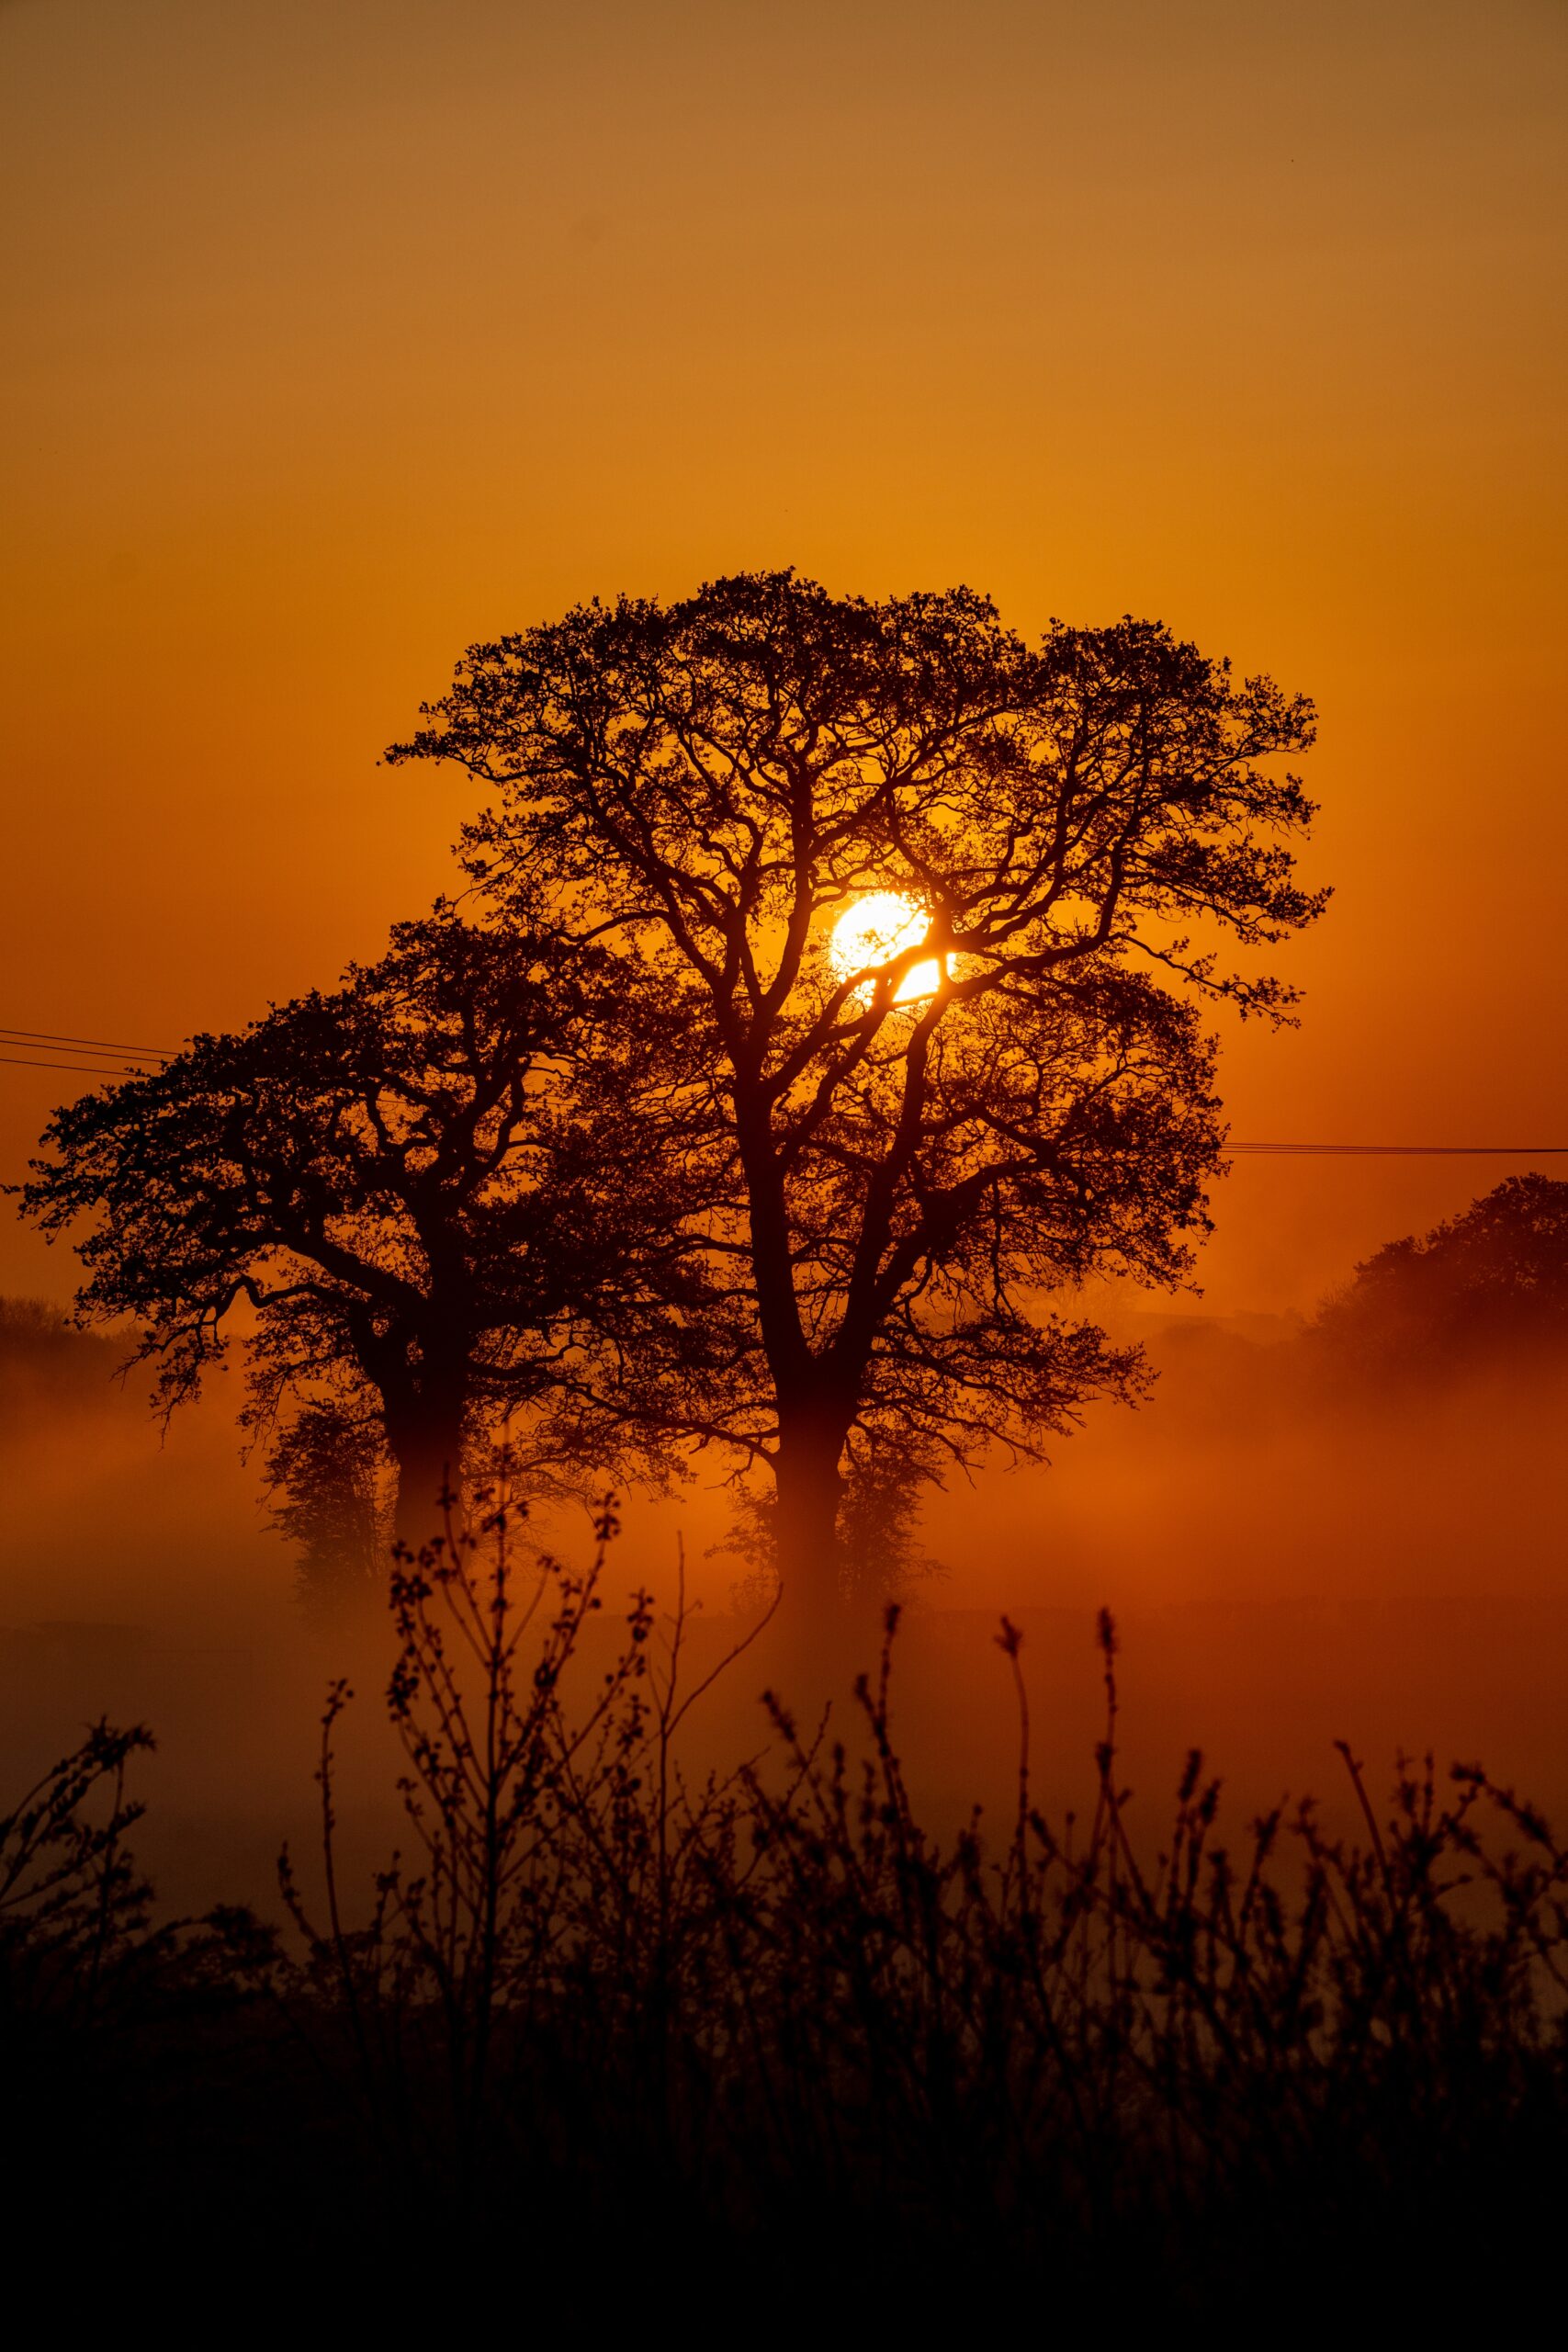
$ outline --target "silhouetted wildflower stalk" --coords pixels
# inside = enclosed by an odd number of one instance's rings
[[[8,1980],[26,1972],[33,1998],[81,2018],[96,2007],[109,1977],[147,1939],[150,1889],[139,1875],[125,1839],[145,1808],[126,1795],[126,1773],[130,1756],[154,1747],[146,1727],[116,1730],[100,1718],[76,1750],[55,1764],[0,1822],[0,1963]]]
[[[1390,1819],[1380,1823],[1348,1748],[1344,1760],[1369,1833],[1364,1848],[1328,1838],[1310,1804],[1258,1820],[1239,1863],[1214,1839],[1220,1785],[1190,1756],[1163,1851],[1139,1853],[1118,1775],[1115,1629],[1100,1625],[1107,1711],[1090,1821],[1053,1823],[1033,1799],[1021,1634],[1004,1618],[998,1640],[1012,1677],[1021,1728],[1014,1819],[999,1851],[987,1850],[977,1813],[946,1843],[917,1819],[891,1725],[897,1609],[889,1609],[877,1671],[858,1681],[853,1738],[802,1733],[781,1697],[766,1695],[772,1742],[728,1775],[689,1785],[674,1755],[682,1724],[734,1654],[688,1692],[681,1683],[689,1618],[683,1588],[668,1619],[635,1593],[615,1666],[573,1701],[570,1675],[616,1525],[607,1504],[585,1575],[548,1563],[518,1592],[503,1516],[400,1562],[392,1595],[400,1650],[389,1701],[411,1768],[400,1785],[420,1863],[383,1871],[367,1926],[344,1927],[334,1860],[332,1731],[347,1693],[330,1696],[320,1766],[328,1926],[313,1928],[285,1860],[284,1896],[310,1953],[292,1996],[323,1998],[347,2037],[363,2111],[469,2191],[482,2165],[526,2140],[552,2083],[581,2063],[610,2098],[627,2148],[658,2153],[725,2204],[754,2205],[769,2177],[811,2176],[818,2189],[1027,2211],[1046,2166],[1055,2197],[1089,2222],[1151,2192],[1178,2207],[1247,2165],[1260,2188],[1359,2109],[1368,2133],[1393,2124],[1407,2144],[1465,2094],[1505,2101],[1562,1989],[1567,1859],[1534,1812],[1469,1766],[1442,1803],[1432,1770],[1402,1770]],[[1487,1811],[1522,1841],[1525,1855],[1495,1852],[1480,1833]],[[438,2082],[453,2140],[434,2128],[430,2098]]]
[[[594,1521],[595,1553],[585,1574],[549,1560],[527,1572],[522,1597],[505,1510],[493,1512],[474,1532],[458,1524],[448,1495],[443,1535],[415,1555],[400,1546],[390,1591],[399,1649],[387,1702],[409,1766],[397,1786],[412,1836],[413,1864],[398,1855],[377,1877],[370,1919],[359,1928],[344,1926],[337,1865],[333,1731],[353,1693],[343,1680],[329,1690],[318,1766],[326,1925],[309,1917],[287,1847],[278,1864],[284,1905],[309,1948],[308,1989],[330,1988],[354,2052],[356,2096],[375,2125],[427,2126],[408,2104],[409,2033],[436,2034],[461,2179],[469,2178],[484,2142],[498,2020],[534,2015],[573,1971],[572,1953],[595,1942],[617,1953],[646,1995],[646,2019],[662,2072],[675,1908],[696,1842],[712,1826],[713,1792],[694,1805],[674,1762],[674,1742],[689,1709],[723,1669],[722,1664],[688,1693],[680,1685],[687,1617],[683,1590],[661,1642],[650,1596],[631,1595],[619,1656],[582,1707],[569,1713],[560,1686],[589,1618],[603,1606],[599,1587],[617,1522],[612,1498]],[[759,1623],[731,1651],[737,1657],[763,1628]]]

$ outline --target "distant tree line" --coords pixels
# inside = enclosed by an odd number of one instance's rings
[[[1568,1183],[1535,1171],[1507,1178],[1459,1216],[1440,1223],[1424,1237],[1392,1241],[1357,1267],[1353,1279],[1324,1304],[1312,1335],[1320,1351],[1403,1383],[1441,1376],[1454,1367],[1561,1351],[1568,1340]]]

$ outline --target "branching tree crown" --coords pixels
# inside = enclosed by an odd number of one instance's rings
[[[545,930],[525,924],[506,937],[475,931],[444,910],[397,928],[384,960],[349,971],[342,987],[280,1006],[241,1035],[202,1037],[164,1069],[87,1097],[56,1114],[23,1204],[51,1232],[85,1220],[84,1317],[134,1317],[166,1408],[192,1395],[229,1343],[234,1309],[249,1306],[253,1419],[269,1422],[290,1399],[358,1409],[383,1432],[400,1475],[401,1522],[423,1539],[444,1482],[454,1482],[476,1419],[520,1408],[549,1409],[540,1448],[603,1461],[614,1433],[594,1421],[585,1363],[615,1356],[634,1340],[657,1390],[660,1344],[654,1326],[679,1288],[684,1251],[617,1106],[636,1094],[636,1041],[614,999],[615,1046],[605,1045],[603,958],[567,950]],[[600,1117],[593,1089],[615,1077],[615,1103]]]
[[[1312,920],[1323,901],[1296,884],[1292,846],[1313,813],[1298,781],[1275,764],[1311,742],[1311,707],[1141,621],[1086,631],[1056,626],[1031,648],[969,590],[868,603],[781,573],[725,579],[673,607],[624,600],[471,650],[419,734],[390,755],[458,761],[489,796],[465,836],[468,861],[500,909],[545,889],[577,929],[622,958],[625,991],[682,1007],[681,1052],[651,1112],[679,1122],[683,1169],[703,1159],[701,1232],[713,1284],[740,1334],[722,1379],[687,1386],[684,1427],[773,1466],[786,1584],[827,1605],[846,1471],[894,1463],[920,1476],[997,1439],[1032,1451],[1093,1393],[1126,1393],[1139,1366],[1090,1325],[1043,1311],[1041,1295],[1101,1272],[1167,1284],[1185,1276],[1223,1142],[1204,1001],[1280,1017],[1291,998],[1275,978],[1222,964],[1219,942],[1264,948]],[[873,898],[917,912],[912,928],[846,958],[840,918]]]

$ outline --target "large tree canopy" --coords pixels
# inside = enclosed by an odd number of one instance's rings
[[[674,607],[624,600],[471,650],[420,734],[390,755],[458,761],[487,790],[465,847],[501,918],[547,890],[565,918],[620,957],[627,992],[681,1007],[680,1053],[644,1114],[680,1121],[681,1167],[697,1179],[713,1295],[728,1299],[737,1341],[724,1379],[688,1385],[684,1426],[773,1466],[787,1587],[827,1600],[846,1467],[893,1462],[915,1476],[997,1439],[1030,1451],[1089,1394],[1125,1391],[1138,1367],[1089,1324],[1047,1312],[1041,1296],[1099,1272],[1169,1284],[1186,1274],[1223,1141],[1204,1000],[1278,1015],[1289,998],[1273,977],[1216,960],[1224,935],[1253,952],[1309,922],[1322,902],[1295,883],[1291,842],[1312,815],[1299,783],[1274,763],[1311,742],[1311,707],[1143,622],[1050,632],[1028,647],[968,590],[867,603],[775,574],[724,580]],[[839,919],[880,899],[887,921],[850,951]]]
[[[547,1415],[536,1449],[602,1464],[616,1434],[594,1411],[593,1390],[617,1386],[616,1358],[630,1345],[656,1397],[688,1255],[626,1111],[637,1094],[638,1031],[618,989],[607,997],[603,956],[569,951],[543,927],[484,934],[444,910],[397,928],[384,960],[350,969],[342,986],[278,1007],[241,1035],[201,1037],[163,1070],[86,1097],[56,1114],[23,1203],[51,1231],[85,1219],[83,1313],[137,1319],[140,1357],[155,1359],[166,1405],[191,1395],[229,1343],[233,1309],[248,1306],[254,1415],[269,1419],[285,1405],[368,1404],[400,1471],[400,1525],[416,1539],[430,1533],[439,1489],[456,1481],[473,1421],[524,1408]]]

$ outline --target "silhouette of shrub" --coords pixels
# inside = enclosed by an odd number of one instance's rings
[[[124,1354],[123,1335],[85,1331],[73,1324],[69,1316],[44,1301],[0,1295],[0,1411],[10,1432],[29,1431],[32,1426],[68,1407],[107,1401]]]
[[[1314,1348],[1334,1365],[1357,1364],[1404,1380],[1434,1380],[1465,1364],[1539,1365],[1562,1360],[1568,1342],[1568,1182],[1532,1171],[1508,1177],[1457,1216],[1440,1223],[1426,1235],[1391,1241],[1357,1267],[1352,1280],[1325,1302],[1310,1336]]]

